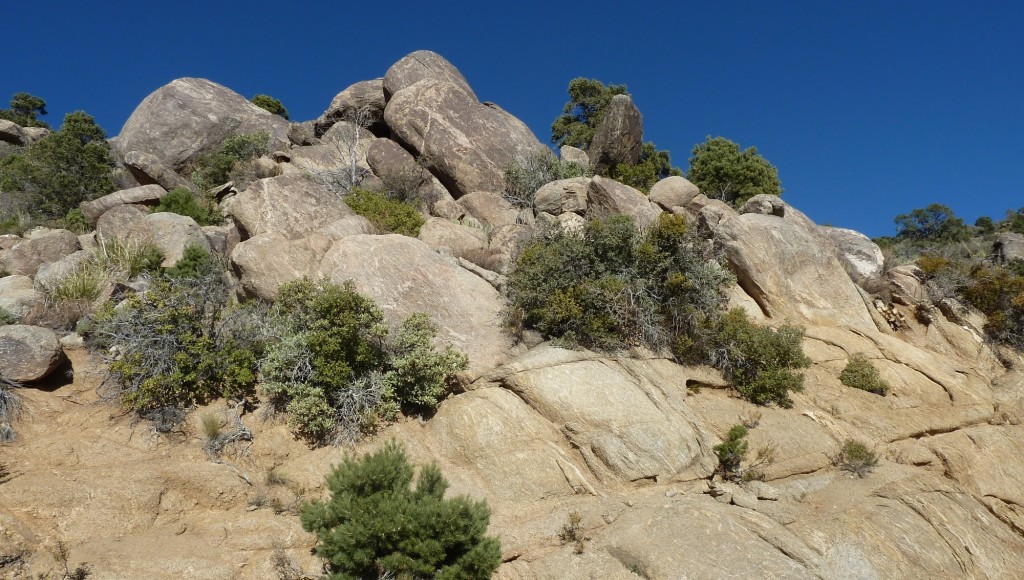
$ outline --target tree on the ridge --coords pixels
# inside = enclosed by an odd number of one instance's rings
[[[652,142],[645,142],[642,146],[642,150],[637,164],[633,165],[623,164],[618,164],[608,170],[608,176],[622,183],[644,192],[648,192],[653,185],[662,179],[675,175],[682,176],[682,171],[677,167],[672,166],[669,152],[664,150],[658,150]]]
[[[949,242],[964,241],[972,235],[963,220],[955,215],[952,209],[944,205],[935,203],[923,208],[915,209],[908,213],[897,215],[894,220],[897,226],[897,238],[904,239],[940,242]]]
[[[752,196],[760,194],[781,195],[782,191],[777,169],[757,153],[756,146],[741,150],[739,145],[723,137],[712,138],[708,136],[705,142],[697,144],[693,149],[687,178],[700,188],[701,192],[708,196],[739,206]]]
[[[557,146],[567,145],[583,149],[588,147],[603,116],[605,110],[615,95],[623,94],[628,95],[625,85],[606,85],[597,79],[575,78],[570,83],[568,89],[570,100],[564,107],[562,113],[553,123],[551,141]]]
[[[38,115],[47,115],[45,108],[46,104],[44,100],[28,93],[20,92],[13,95],[11,100],[9,109],[0,109],[0,118],[11,121],[23,127],[38,127],[49,128],[48,124],[38,119]]]
[[[316,553],[327,561],[330,578],[376,578],[380,577],[482,580],[490,578],[501,562],[500,540],[485,535],[491,513],[486,503],[463,496],[444,499],[448,483],[435,465],[422,467],[415,487],[410,489],[415,471],[401,446],[393,440],[376,452],[357,459],[347,458],[328,475],[326,484],[332,496],[325,502],[314,501],[300,509],[303,528],[317,535]]]
[[[46,136],[20,153],[5,157],[0,163],[0,191],[21,192],[33,198],[33,206],[46,217],[62,217],[81,202],[112,192],[115,188],[112,178],[113,160],[105,133],[95,122],[93,117],[81,110],[66,115],[61,129]]]
[[[268,95],[262,94],[257,94],[250,100],[253,104],[273,114],[278,115],[287,120],[290,118],[287,110],[279,100]]]

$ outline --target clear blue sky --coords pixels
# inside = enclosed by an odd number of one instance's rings
[[[3,3],[4,53],[0,76],[0,103],[22,90],[47,100],[50,124],[58,125],[64,113],[80,108],[92,113],[111,136],[117,134],[134,107],[150,92],[179,76],[207,77],[247,96],[263,92],[281,99],[295,121],[316,118],[335,94],[354,82],[382,76],[391,64],[411,51],[430,48],[458,66],[482,100],[494,101],[526,122],[543,142],[550,138],[550,124],[565,102],[567,82],[578,75],[627,85],[644,117],[645,137],[673,153],[673,161],[685,170],[690,149],[708,135],[725,136],[745,146],[753,145],[779,169],[786,200],[818,222],[857,229],[872,236],[894,233],[893,216],[933,202],[945,203],[971,224],[981,214],[1000,219],[1006,209],[1024,207],[1024,6],[1021,2],[665,2],[322,2],[182,0],[173,2],[43,1]]]

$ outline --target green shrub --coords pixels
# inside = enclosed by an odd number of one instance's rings
[[[78,235],[85,234],[91,230],[91,225],[81,209],[76,207],[68,211],[63,221],[63,228],[73,232]]]
[[[708,243],[687,225],[685,217],[664,214],[644,233],[639,233],[627,215],[588,221],[582,231],[549,230],[522,246],[506,282],[506,324],[531,328],[566,344],[601,349],[613,349],[642,344],[655,349],[670,348],[677,360],[697,364],[710,364],[723,371],[744,398],[757,404],[792,405],[787,393],[802,390],[803,376],[793,371],[811,364],[801,349],[802,330],[786,326],[776,330],[751,324],[741,309],[722,314],[726,298],[723,290],[733,279]]]
[[[399,410],[431,413],[448,390],[452,375],[467,366],[467,358],[449,347],[439,352],[433,345],[436,329],[425,314],[414,314],[404,321],[390,339],[380,309],[370,300],[356,292],[351,281],[339,286],[326,281],[314,282],[306,278],[283,285],[270,317],[280,339],[269,346],[260,366],[264,391],[273,407],[289,412],[289,424],[297,435],[314,444],[324,444],[335,438],[351,441],[380,422],[393,419]]]
[[[941,204],[932,204],[924,208],[914,210],[907,214],[896,215],[895,221],[897,225],[897,238],[938,242],[954,242],[967,240],[971,236],[971,232],[962,219],[956,216],[950,208]]]
[[[0,326],[7,325],[18,324],[18,318],[10,312],[4,308],[0,307]]]
[[[854,353],[840,375],[840,379],[843,384],[850,387],[859,389],[883,396],[887,394],[889,388],[887,384],[881,377],[878,370],[868,359],[864,353]]]
[[[757,153],[757,149],[753,146],[741,151],[739,145],[723,137],[712,138],[708,136],[705,142],[696,145],[692,152],[687,178],[700,188],[701,192],[710,197],[740,206],[749,198],[759,194],[782,195],[782,190],[777,169]]]
[[[592,169],[579,163],[562,160],[549,151],[544,150],[533,154],[523,159],[511,162],[506,166],[504,174],[505,185],[504,196],[509,203],[518,208],[533,208],[535,192],[546,184],[556,180],[580,177],[589,177],[593,175]]]
[[[47,218],[62,218],[82,202],[110,193],[116,188],[111,175],[114,165],[104,131],[96,125],[93,117],[81,111],[67,114],[61,129],[46,136],[19,153],[9,155],[0,160],[0,191],[21,193],[27,197],[25,209],[31,214],[38,214]]]
[[[207,190],[228,182],[233,168],[239,163],[265,155],[269,152],[270,135],[265,130],[257,133],[236,135],[226,139],[218,151],[210,155],[204,156],[197,161],[191,176],[192,181],[201,189]]]
[[[709,320],[715,319],[725,301],[724,288],[732,279],[711,248],[689,227],[684,217],[664,214],[644,233],[639,233],[629,216],[614,216],[588,222],[582,231],[567,231],[557,228],[546,231],[523,246],[509,274],[505,292],[509,305],[506,314],[506,322],[518,321],[548,337],[590,348],[612,349],[641,344],[656,348],[688,343],[693,335],[702,334]]]
[[[848,438],[843,444],[840,449],[834,460],[835,465],[841,469],[857,475],[859,477],[863,478],[877,466],[878,460],[877,454],[869,449],[863,443]]]
[[[387,393],[391,393],[404,408],[430,413],[435,410],[441,398],[450,391],[450,379],[457,372],[468,367],[467,357],[449,346],[442,351],[437,351],[432,343],[438,330],[425,313],[417,313],[404,320],[387,347],[388,357],[387,370],[381,377]]]
[[[201,246],[194,244],[188,244],[185,249],[182,256],[173,267],[166,269],[165,274],[171,278],[187,278],[200,279],[215,275],[219,275],[223,267],[209,251]]]
[[[379,450],[358,460],[348,457],[327,476],[330,498],[324,502],[315,501],[300,508],[303,529],[317,534],[316,554],[325,560],[332,578],[375,578],[380,577],[458,579],[488,579],[501,563],[500,540],[485,535],[489,520],[489,509],[485,503],[462,496],[444,499],[448,483],[435,465],[428,465],[421,470],[415,488],[411,489],[414,470],[401,446],[392,441]]]
[[[619,164],[609,169],[607,175],[613,179],[646,193],[650,191],[651,187],[660,180],[673,175],[682,175],[681,170],[672,166],[669,151],[657,150],[653,142],[645,142],[642,147],[641,155],[637,163],[632,165],[626,164]]]
[[[712,448],[719,460],[719,470],[726,479],[734,479],[739,477],[742,462],[746,456],[749,446],[746,440],[748,429],[742,425],[734,425],[728,432],[724,441]]]
[[[261,108],[273,114],[275,114],[287,120],[290,118],[287,110],[279,100],[264,94],[258,94],[251,98],[252,103]]]
[[[426,221],[412,204],[391,199],[384,194],[355,186],[345,198],[346,203],[358,214],[366,218],[382,233],[395,233],[413,237],[418,236],[420,228]]]
[[[777,330],[752,323],[742,309],[737,308],[730,311],[723,317],[711,342],[709,357],[713,366],[720,369],[730,379],[741,396],[754,404],[763,405],[774,403],[785,409],[793,406],[788,393],[803,391],[803,375],[793,371],[810,366],[811,361],[802,351],[803,330],[789,326],[782,326]]]
[[[108,359],[108,367],[116,383],[115,394],[120,397],[126,406],[143,416],[161,415],[165,410],[181,409],[219,397],[244,397],[250,395],[256,379],[256,362],[260,346],[235,333],[227,323],[229,290],[218,274],[201,278],[154,278],[146,292],[132,295],[116,308],[108,303],[94,316],[89,338],[91,344],[102,351],[116,353]]]
[[[153,208],[153,213],[166,212],[172,213],[193,218],[199,226],[216,225],[223,221],[223,216],[216,207],[215,202],[211,199],[200,201],[192,192],[185,188],[175,188],[164,195],[157,206]]]
[[[985,331],[987,336],[995,341],[1024,351],[1024,270],[1019,262],[1005,265],[993,266],[979,265],[971,270],[967,283],[960,293],[966,301],[986,315]]]

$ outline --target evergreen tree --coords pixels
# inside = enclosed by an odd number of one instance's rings
[[[690,166],[687,178],[700,188],[701,192],[709,197],[719,199],[739,206],[752,196],[760,194],[781,195],[782,191],[777,169],[759,154],[754,146],[741,151],[739,145],[723,137],[712,138],[708,136],[705,142],[695,146],[689,161]]]
[[[312,502],[301,509],[301,521],[305,530],[316,533],[319,541],[315,552],[327,561],[331,579],[377,578],[389,572],[399,578],[488,579],[500,564],[500,541],[484,535],[489,522],[489,509],[485,503],[462,496],[444,500],[448,483],[435,465],[423,467],[414,488],[410,488],[414,470],[401,446],[393,440],[380,450],[357,460],[348,457],[327,476],[327,484],[332,496],[325,502]]]
[[[590,145],[597,127],[602,119],[605,110],[615,95],[627,94],[626,85],[604,85],[601,81],[594,79],[576,78],[571,81],[568,89],[570,100],[564,107],[562,113],[552,125],[552,142],[557,146],[567,145],[584,149]]]
[[[38,115],[47,115],[45,108],[46,104],[44,100],[28,93],[21,92],[14,94],[10,103],[10,109],[0,109],[0,118],[11,121],[23,127],[38,127],[49,128],[48,124],[38,119]]]
[[[95,122],[94,118],[81,110],[66,115],[61,129],[48,135],[19,154],[11,155],[0,160],[0,191],[21,192],[33,197],[36,208],[46,217],[62,217],[82,202],[112,192],[115,188],[112,178],[113,161],[105,133]]]

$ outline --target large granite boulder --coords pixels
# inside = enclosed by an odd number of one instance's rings
[[[845,264],[847,271],[856,283],[880,276],[883,272],[884,264],[884,256],[880,248],[864,234],[850,229],[822,226],[821,230],[833,243],[836,249],[838,258]]]
[[[288,141],[289,122],[256,106],[234,91],[206,79],[194,78],[180,78],[158,89],[143,100],[128,119],[115,141],[117,149],[125,154],[134,150],[150,154],[176,170],[206,154],[216,151],[225,139],[233,135],[248,134],[264,131],[270,133],[270,149],[286,148]]]
[[[477,101],[477,97],[459,70],[452,64],[437,53],[427,50],[418,50],[404,57],[390,67],[382,82],[382,87],[385,98],[389,99],[395,94],[402,90],[411,86],[424,79],[431,79],[448,82],[467,94],[473,101]]]
[[[83,202],[80,207],[87,219],[94,223],[107,211],[116,206],[128,204],[148,204],[155,205],[168,192],[165,188],[156,184],[149,184],[115,192],[90,201]]]
[[[388,138],[377,138],[369,144],[366,154],[366,161],[373,172],[382,182],[386,190],[412,201],[428,205],[448,193],[429,171],[417,162],[414,157],[397,143]]]
[[[579,177],[553,181],[541,186],[534,195],[534,206],[537,211],[557,215],[566,212],[585,213],[588,206],[587,198],[592,178]]]
[[[139,205],[118,205],[104,212],[96,222],[96,236],[101,243],[116,238],[123,238],[127,236],[129,231],[136,222],[145,218],[150,213]]]
[[[270,231],[255,236],[237,244],[231,254],[231,261],[239,275],[242,287],[247,294],[264,299],[274,300],[282,284],[307,276],[315,276],[321,260],[331,245],[331,240],[322,234],[314,234],[302,239],[292,240],[277,232]]]
[[[652,186],[648,198],[668,212],[676,207],[685,207],[700,193],[699,188],[682,176],[671,176],[657,182]]]
[[[57,336],[52,330],[35,326],[19,325],[0,326],[0,375],[5,379],[19,383],[35,382],[44,379],[65,360],[64,353]]]
[[[22,241],[5,252],[0,260],[0,269],[6,270],[11,274],[34,276],[41,264],[58,261],[64,257],[81,249],[80,243],[77,236],[68,230],[60,230],[40,230],[31,234],[29,238]]]
[[[321,262],[321,274],[338,283],[350,279],[354,281],[358,290],[374,300],[394,325],[415,312],[426,312],[439,328],[439,339],[454,346],[469,357],[471,372],[492,368],[503,360],[511,349],[510,339],[502,332],[500,325],[503,302],[497,291],[484,280],[447,260],[425,243],[414,238],[393,234],[383,236],[361,235],[350,236],[335,242]]]
[[[860,294],[836,256],[834,244],[803,214],[786,204],[783,217],[758,213],[738,214],[717,209],[713,204],[701,209],[701,222],[712,231],[717,242],[723,247],[730,266],[744,291],[753,298],[767,317],[783,322],[802,324],[842,325],[848,327],[875,330],[875,325]]]
[[[164,259],[161,265],[166,268],[172,267],[183,257],[185,250],[188,246],[195,245],[209,252],[211,249],[208,240],[199,225],[190,217],[168,212],[162,212],[146,215],[133,223],[125,235],[125,239],[139,243],[151,243],[157,246],[164,254]]]
[[[385,103],[383,79],[375,79],[355,83],[336,95],[328,108],[315,122],[315,136],[320,137],[337,122],[343,120],[353,121],[358,117],[362,117],[362,121],[366,123],[366,128],[376,135],[382,135],[386,133],[386,127],[383,122]]]
[[[418,238],[436,250],[446,250],[456,256],[464,256],[475,250],[481,250],[487,246],[487,234],[481,229],[464,225],[441,218],[429,217],[420,229]]]
[[[0,119],[0,141],[8,143],[17,146],[24,146],[26,142],[25,136],[22,127],[11,121],[4,119]]]
[[[603,117],[595,132],[587,153],[596,173],[600,173],[619,164],[635,165],[639,160],[642,146],[643,134],[641,114],[628,95],[615,95],[605,110]]]
[[[460,198],[457,203],[463,207],[468,214],[489,228],[499,227],[516,223],[520,212],[514,208],[503,196],[497,193],[481,191],[468,194]]]
[[[297,175],[285,175],[256,181],[246,190],[224,202],[223,209],[238,225],[244,239],[266,233],[275,233],[287,239],[297,239],[302,238],[329,224],[354,213],[344,202],[341,197],[314,181]]]
[[[510,162],[528,158],[545,149],[525,124],[498,108],[479,103],[472,95],[451,82],[428,78],[403,89],[392,95],[385,110],[385,118],[395,137],[408,149],[416,152],[428,168],[455,198],[476,191],[502,191],[504,187],[504,172]]]
[[[657,205],[653,203],[640,191],[611,179],[596,176],[591,178],[587,193],[587,216],[602,218],[614,214],[625,214],[631,216],[639,227],[645,227],[654,221],[662,211]]]

